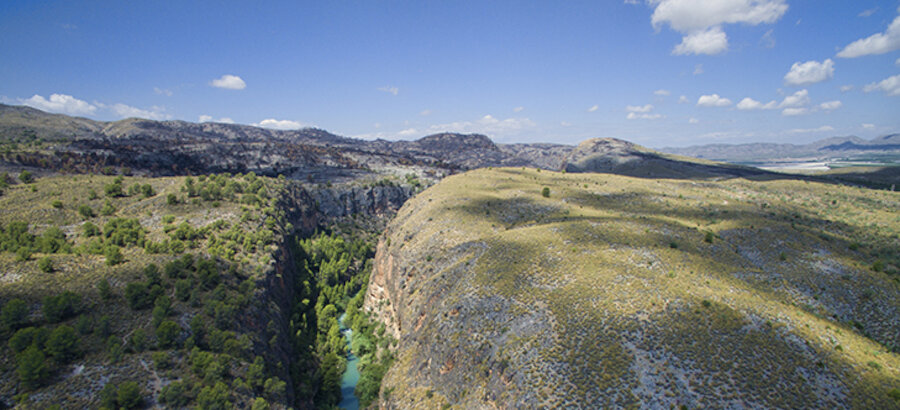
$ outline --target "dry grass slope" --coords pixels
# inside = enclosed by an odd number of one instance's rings
[[[396,313],[394,328],[402,335],[396,363],[385,379],[381,399],[403,406],[457,404],[462,408],[501,406],[522,407],[671,407],[825,407],[900,408],[889,392],[900,387],[900,214],[900,194],[810,182],[729,180],[716,182],[671,179],[657,180],[602,174],[570,174],[508,168],[478,170],[450,177],[407,202],[385,234],[381,259],[391,263],[375,275],[391,275],[385,290]]]

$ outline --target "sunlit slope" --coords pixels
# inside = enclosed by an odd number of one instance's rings
[[[406,203],[380,242],[366,306],[391,323],[400,340],[397,360],[382,384],[382,402],[403,406],[455,404],[464,407],[652,406],[728,407],[732,406],[897,408],[900,385],[900,286],[897,273],[900,225],[900,194],[798,181],[753,182],[739,179],[717,182],[642,179],[605,174],[567,174],[510,168],[477,170],[448,178]]]

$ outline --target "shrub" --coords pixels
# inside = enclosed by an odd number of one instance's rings
[[[101,208],[100,211],[101,215],[108,216],[109,216],[115,213],[116,209],[109,200],[106,200],[104,204]]]
[[[150,184],[145,184],[140,187],[141,193],[144,198],[148,198],[154,196],[155,192]]]
[[[140,352],[146,349],[148,345],[147,336],[146,332],[143,329],[139,328],[133,331],[129,340],[132,349],[137,352]]]
[[[62,201],[58,200],[54,200],[51,204],[52,207],[57,209],[61,209],[63,208],[63,204]]]
[[[104,189],[105,195],[109,197],[119,197],[124,196],[123,188],[120,180],[117,178],[116,182],[109,184],[105,184]]]
[[[178,408],[185,407],[190,401],[189,393],[191,389],[187,382],[182,382],[174,381],[163,388],[159,396],[159,401],[171,408]]]
[[[232,405],[229,399],[230,395],[228,386],[220,381],[213,386],[204,387],[197,396],[197,404],[199,408],[212,409],[223,409],[228,408]]]
[[[884,270],[884,263],[883,261],[879,259],[874,262],[872,266],[872,270],[875,272],[880,272]]]
[[[88,195],[88,199],[91,200],[95,200],[99,198],[99,196],[97,192],[93,189],[90,189]]]
[[[45,318],[51,323],[56,323],[73,316],[79,311],[81,302],[81,297],[73,292],[66,291],[59,295],[46,297],[43,302],[43,311]]]
[[[40,350],[44,348],[46,341],[49,336],[49,332],[46,328],[26,327],[15,332],[8,342],[9,348],[15,353],[19,353],[31,346],[37,346]]]
[[[84,237],[91,237],[100,235],[101,233],[100,229],[94,224],[90,222],[85,222],[82,226],[82,233]]]
[[[39,269],[45,273],[49,273],[53,271],[54,269],[52,261],[49,257],[44,257],[40,259],[39,259],[37,264]]]
[[[117,409],[116,403],[117,397],[117,389],[114,383],[106,383],[99,393],[100,400],[100,404],[101,408],[111,410]]]
[[[170,205],[176,205],[179,203],[178,199],[176,195],[171,193],[167,195],[167,204]]]
[[[28,315],[28,306],[22,299],[14,298],[7,302],[0,311],[0,320],[5,328],[12,330],[16,329],[25,323]]]
[[[130,308],[134,310],[140,310],[149,307],[152,299],[149,298],[148,287],[144,282],[134,282],[128,284],[125,289],[125,298]]]
[[[111,245],[106,247],[104,251],[104,255],[106,259],[106,265],[113,266],[124,262],[124,257],[121,252],[118,246]]]
[[[674,241],[672,241],[669,243],[669,247],[672,249],[678,249],[678,243]]]
[[[84,219],[88,219],[94,217],[95,215],[93,210],[90,206],[82,204],[78,208],[78,212]]]
[[[86,315],[80,315],[76,323],[75,327],[78,332],[83,335],[87,335],[91,333],[93,325],[92,319]]]
[[[107,301],[111,299],[113,295],[112,296],[111,286],[106,278],[104,278],[97,283],[97,289],[102,299]]]
[[[26,184],[34,182],[34,178],[32,173],[26,170],[23,170],[19,175],[19,180],[22,182]]]
[[[713,242],[715,235],[712,233],[714,232],[707,232],[705,236],[704,241],[708,243],[713,243]]]
[[[543,197],[548,198],[550,197],[550,188],[548,187],[543,187],[542,192],[543,193],[541,193]]]

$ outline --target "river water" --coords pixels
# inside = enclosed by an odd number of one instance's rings
[[[350,350],[352,330],[344,326],[344,321],[346,313],[340,316],[339,321],[342,333],[345,337],[348,355],[346,356],[347,364],[346,369],[342,376],[341,384],[342,399],[338,407],[349,410],[358,410],[359,406],[358,398],[354,395],[354,391],[359,379],[360,375],[358,371],[358,359]]]

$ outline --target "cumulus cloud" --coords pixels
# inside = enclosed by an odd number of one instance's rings
[[[406,137],[413,136],[418,134],[418,131],[414,128],[407,128],[409,129],[405,129],[398,132],[397,135],[401,137]]]
[[[678,103],[681,104],[688,103],[690,102],[688,98],[684,95],[681,95],[679,98]]]
[[[628,111],[626,118],[629,120],[642,119],[646,119],[650,120],[663,118],[664,117],[660,114],[650,112],[654,109],[654,106],[650,104],[648,104],[641,106],[626,106],[626,111]]]
[[[514,108],[513,107],[513,111],[517,113],[523,111],[525,108],[523,106],[519,106]]]
[[[299,129],[303,127],[303,124],[295,121],[289,120],[265,119],[258,123],[252,124],[260,127],[279,130],[288,130]]]
[[[847,58],[854,58],[869,55],[876,55],[885,53],[900,49],[900,15],[894,19],[885,32],[877,33],[865,38],[857,40],[848,45],[837,54],[838,57]]]
[[[661,89],[654,91],[654,95],[661,96],[668,96],[672,93],[669,91],[664,89]]]
[[[37,94],[27,99],[20,100],[22,104],[48,112],[59,113],[71,115],[91,115],[96,113],[97,107],[85,101],[76,98],[70,95],[60,94],[51,94],[48,100]]]
[[[889,77],[879,82],[866,85],[864,88],[864,92],[880,91],[878,90],[885,92],[889,96],[900,96],[900,75],[894,75],[896,76]]]
[[[113,113],[122,118],[140,118],[156,120],[162,120],[170,118],[170,116],[164,113],[164,108],[155,106],[148,110],[141,109],[120,103],[117,103],[109,106],[104,106],[102,107],[107,108]]]
[[[689,123],[692,124],[698,124],[700,121],[697,119],[692,117],[692,118],[689,119]]]
[[[246,88],[246,84],[243,79],[238,76],[229,74],[225,74],[219,78],[211,81],[210,84],[211,86],[219,88],[235,90],[241,90]]]
[[[895,61],[895,65],[899,67],[900,67],[900,58],[899,58]]]
[[[473,133],[478,133],[493,136],[502,136],[514,134],[533,128],[538,124],[527,118],[512,118],[500,119],[496,118],[491,115],[486,115],[475,121],[461,121],[450,123],[433,125],[428,128],[429,133],[446,132]]]
[[[875,128],[875,124],[867,123],[863,123],[862,126],[865,129],[870,129]]]
[[[829,132],[834,131],[834,128],[830,126],[827,125],[816,128],[806,129],[793,129],[788,132],[793,133],[808,133]]]
[[[587,112],[594,112],[598,110],[599,108],[599,106],[597,105],[593,105],[592,107],[588,108]]]
[[[427,116],[431,114],[432,112],[431,110],[427,109],[424,110],[420,112],[420,116]]]
[[[843,92],[847,92],[853,90],[854,86],[852,85],[844,85],[840,87],[840,91]]]
[[[713,94],[709,95],[703,95],[698,99],[697,106],[714,107],[721,107],[730,106],[732,103],[732,101],[726,98],[722,98],[717,94]]]
[[[782,115],[787,116],[796,116],[808,114],[809,112],[808,108],[802,107],[800,108],[786,108],[782,111]]]
[[[703,64],[696,64],[693,73],[693,75],[699,75],[704,73],[704,71]]]
[[[778,103],[774,100],[764,104],[751,98],[747,97],[742,100],[737,104],[736,108],[740,110],[765,110],[774,109],[778,107]]]
[[[385,92],[391,94],[395,96],[399,94],[399,89],[398,87],[390,86],[382,86],[384,87],[380,87],[376,90]]]
[[[722,25],[740,23],[753,25],[774,23],[784,15],[788,8],[785,0],[648,0],[649,4],[655,8],[651,18],[651,24],[658,30],[663,24],[668,24],[670,28],[684,34],[682,41],[672,52],[677,55],[690,54],[719,54],[728,48],[727,36],[722,29]]]
[[[832,78],[834,71],[834,63],[832,59],[828,59],[820,63],[816,61],[808,61],[803,63],[795,62],[788,73],[784,77],[785,83],[789,85],[807,85],[817,83]]]
[[[673,49],[672,54],[677,55],[688,55],[693,54],[698,55],[702,54],[711,55],[715,55],[727,50],[728,46],[727,36],[720,27],[716,26],[706,30],[693,32],[683,37],[682,42]]]
[[[208,115],[200,115],[198,119],[198,122],[213,122],[220,123],[233,124],[234,123],[233,119],[232,119],[228,117],[223,117],[218,119],[214,119],[212,116]]]
[[[798,91],[791,95],[786,97],[779,106],[779,108],[795,108],[804,106],[808,105],[810,101],[808,93],[808,90],[804,89]]]
[[[159,95],[172,96],[173,94],[173,92],[171,90],[167,89],[161,89],[158,87],[154,87],[154,93],[158,94]]]
[[[819,108],[820,109],[826,111],[830,111],[838,109],[838,108],[842,107],[842,102],[837,100],[833,101],[831,101],[822,103],[818,106]]]

